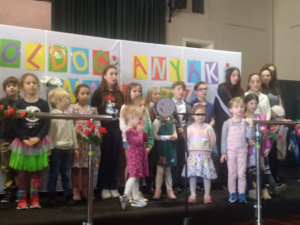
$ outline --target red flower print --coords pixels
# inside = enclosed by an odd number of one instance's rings
[[[117,57],[116,56],[112,56],[112,59],[115,60],[116,60]]]
[[[269,130],[268,129],[264,129],[262,132],[265,134],[268,134]]]
[[[160,161],[162,164],[166,164],[166,157],[160,157]]]
[[[83,128],[81,125],[77,127],[78,130],[82,130]]]
[[[300,136],[300,131],[298,131],[297,134],[297,136]]]
[[[300,130],[299,129],[299,125],[296,125],[295,128],[296,131]],[[1,110],[1,105],[0,108]]]
[[[4,108],[3,107],[3,105],[0,105],[0,109]]]
[[[10,116],[11,116],[15,114],[15,108],[12,108],[8,109],[7,113],[9,117]]]
[[[91,125],[90,128],[92,131],[94,130],[96,126],[95,125]]]
[[[275,125],[274,127],[273,125],[270,129],[273,131],[276,129]]]
[[[26,114],[26,112],[19,112],[20,116],[23,118],[25,118]]]
[[[86,121],[86,124],[89,128],[92,124],[92,122],[90,121]]]
[[[115,101],[114,97],[110,94],[107,96],[107,100]]]
[[[283,134],[281,132],[278,136],[280,137],[278,138],[282,138],[283,136]]]
[[[87,137],[90,133],[90,130],[86,130],[83,132]]]

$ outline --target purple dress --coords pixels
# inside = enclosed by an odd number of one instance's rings
[[[135,177],[144,177],[149,176],[148,163],[148,159],[147,154],[146,147],[145,143],[148,142],[149,138],[148,134],[145,132],[139,132],[134,128],[130,128],[126,130],[125,135],[126,133],[126,138],[129,144],[127,160],[128,169],[130,178]]]

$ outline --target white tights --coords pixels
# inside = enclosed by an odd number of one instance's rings
[[[165,174],[165,181],[167,189],[172,189],[172,184],[171,167],[169,166],[164,166],[166,167],[161,166],[157,166],[156,181],[155,179],[156,185],[156,189],[161,189],[162,184],[163,182],[163,178]]]
[[[125,188],[124,194],[128,197],[132,192],[133,198],[134,200],[138,200],[139,196],[139,177],[131,177],[133,178],[129,178],[126,183]]]
[[[190,179],[190,187],[191,195],[197,196],[196,195],[196,189],[197,177],[192,177],[188,178]],[[205,196],[210,196],[211,182],[211,180],[204,178],[203,177],[204,182],[204,186]]]

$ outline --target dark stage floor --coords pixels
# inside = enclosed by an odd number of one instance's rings
[[[151,200],[146,208],[135,208],[128,206],[128,211],[121,211],[116,199],[102,200],[97,193],[94,203],[94,224],[104,225],[111,224],[134,225],[136,224],[149,225],[147,224],[164,225],[170,224],[175,225],[182,225],[184,216],[184,194],[177,195],[178,200],[172,201],[165,199],[158,202]],[[16,203],[4,205],[0,205],[0,225],[35,224],[41,225],[50,224],[68,224],[72,225],[81,224],[86,220],[86,203],[82,203],[70,208],[66,208],[62,205],[51,209],[45,207],[46,198],[42,193],[41,198],[42,209],[16,210]],[[189,206],[191,220],[191,224],[229,224],[237,222],[242,222],[254,220],[254,215],[255,211],[253,207],[255,201],[249,201],[248,204],[232,204],[228,202],[228,195],[227,191],[221,190],[212,190],[212,198],[213,204],[208,205],[204,205],[202,197],[204,192],[197,192],[198,198],[198,203]],[[291,215],[298,215],[300,211],[300,183],[297,182],[298,174],[298,168],[284,168],[281,171],[285,178],[288,188],[284,196],[279,197],[275,197],[270,201],[263,201],[263,218],[273,218]],[[63,203],[63,197],[59,197],[56,201]]]

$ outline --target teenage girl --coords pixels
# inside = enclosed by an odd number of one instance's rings
[[[16,137],[9,148],[12,150],[9,166],[19,171],[18,179],[19,189],[19,200],[17,209],[28,209],[27,196],[28,176],[31,176],[30,204],[30,208],[41,208],[39,203],[38,188],[40,185],[40,171],[48,166],[47,156],[49,149],[54,148],[50,140],[47,136],[50,124],[50,119],[26,118],[14,119],[13,127]],[[49,113],[49,105],[47,101],[42,99],[37,96],[37,92],[40,88],[39,80],[35,74],[27,73],[20,78],[20,87],[25,93],[24,98],[15,103],[16,108],[33,112],[44,112]]]
[[[161,96],[161,93],[159,88],[157,87],[152,87],[150,88],[149,88],[145,97],[145,105],[148,110],[150,117],[151,121],[153,122],[155,119],[156,118],[154,114],[150,105],[151,102],[153,102],[155,106],[156,104],[159,100]]]
[[[81,142],[83,134],[76,128],[79,126],[86,126],[86,120],[75,120],[75,131],[77,135],[77,141],[79,146],[78,150],[74,150],[74,154],[72,166],[72,176],[73,196],[74,201],[81,201],[81,196],[87,200],[88,175],[88,144]],[[90,98],[90,88],[85,84],[79,84],[75,90],[76,103],[71,105],[67,111],[71,114],[88,114],[97,115],[97,109],[88,105],[88,102]],[[97,126],[95,130],[98,130],[97,127],[101,126],[100,122],[96,119],[93,124]],[[98,167],[98,161],[95,156],[95,167]],[[80,196],[80,179],[81,181],[81,191],[82,191]],[[80,170],[81,172],[81,180],[80,177]]]
[[[124,104],[124,98],[123,94],[120,89],[117,80],[118,72],[116,66],[110,65],[104,68],[101,82],[99,86],[95,91],[92,98],[91,102],[91,106],[96,107],[99,115],[112,115],[112,121],[102,121],[102,127],[106,128],[107,132],[103,136],[103,142],[100,147],[101,147],[101,154],[99,170],[98,177],[97,187],[102,190],[101,195],[103,199],[110,198],[115,198],[119,196],[118,187],[118,153],[122,139],[122,134],[120,129],[119,122],[118,118],[121,106]]]

